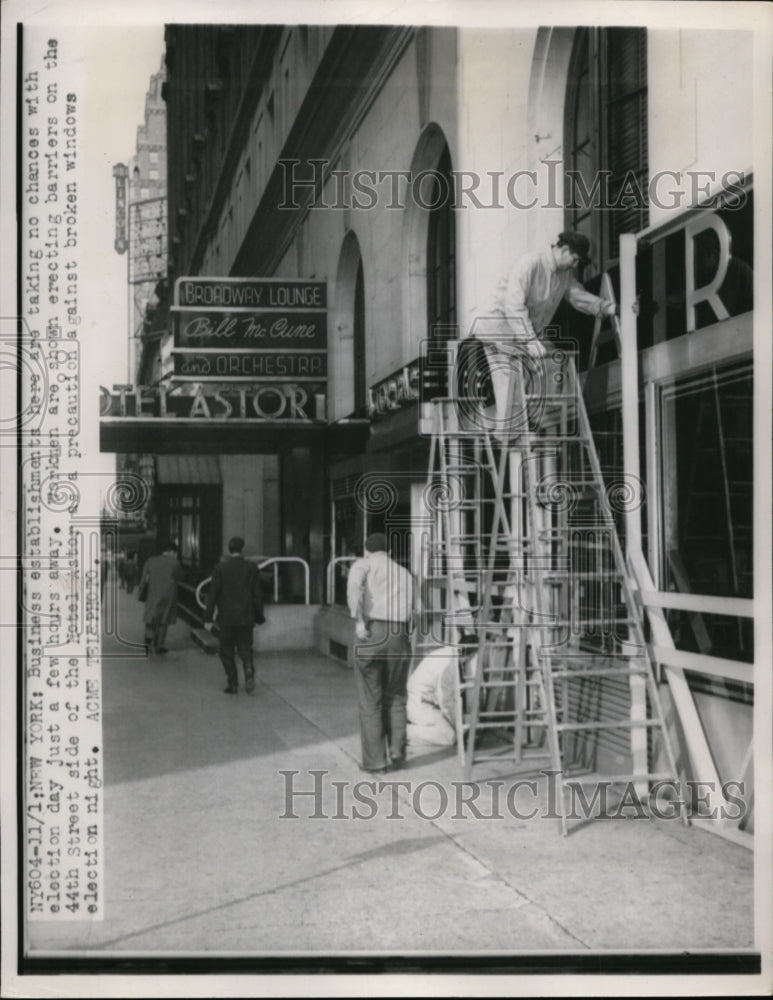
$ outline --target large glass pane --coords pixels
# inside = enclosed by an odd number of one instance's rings
[[[663,507],[662,563],[664,590],[703,595],[748,598],[753,597],[753,533],[752,369],[748,364],[721,369],[713,367],[700,374],[682,379],[663,390],[661,416]],[[751,619],[732,619],[715,614],[671,612],[670,627],[681,649],[750,661],[753,654],[753,633]]]

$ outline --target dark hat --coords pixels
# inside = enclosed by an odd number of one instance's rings
[[[387,540],[385,534],[377,532],[368,536],[365,543],[365,548],[368,552],[387,551]]]
[[[581,263],[586,264],[590,261],[590,244],[588,238],[583,234],[572,231],[566,231],[559,234],[558,241],[559,246],[563,245],[568,246],[571,250],[579,255]]]

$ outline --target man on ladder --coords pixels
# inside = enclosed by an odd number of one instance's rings
[[[451,608],[458,621],[459,596],[471,591],[475,596],[476,667],[459,677],[459,748],[468,781],[475,764],[510,759],[517,765],[548,757],[557,782],[562,833],[568,833],[567,797],[589,786],[621,785],[643,799],[663,780],[677,781],[677,770],[648,653],[642,612],[616,531],[614,513],[572,359],[538,340],[562,299],[599,319],[617,314],[610,284],[607,299],[590,294],[578,282],[574,268],[589,257],[589,243],[583,235],[564,231],[547,251],[522,257],[498,287],[491,316],[476,323],[470,339],[483,343],[490,364],[497,412],[495,428],[481,413],[480,374],[473,360],[461,363],[455,384],[475,391],[458,391],[453,401],[437,400],[430,467],[443,496],[453,496],[446,510],[459,516],[439,518],[437,550],[446,556],[448,583],[438,590],[440,610]],[[649,734],[661,736],[667,763],[665,771],[650,765]]]
[[[475,323],[474,336],[485,345],[495,400],[497,429],[505,427],[511,415],[506,411],[511,372],[516,359],[523,363],[526,376],[546,387],[549,371],[545,348],[539,337],[551,321],[560,302],[565,299],[578,311],[598,317],[616,315],[619,311],[616,303],[589,293],[577,279],[575,268],[590,261],[590,243],[582,233],[566,231],[560,233],[556,242],[544,251],[527,253],[517,260],[511,271],[502,278],[497,285],[489,315]]]

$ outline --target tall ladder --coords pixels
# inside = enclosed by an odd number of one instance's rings
[[[435,400],[430,458],[430,492],[436,493],[424,567],[425,605],[431,620],[428,644],[439,641],[459,643],[459,678],[457,720],[458,753],[469,781],[477,765],[490,760],[509,760],[524,768],[541,759],[555,777],[562,832],[566,835],[576,802],[587,807],[586,788],[621,788],[645,800],[657,781],[678,789],[678,775],[646,642],[641,607],[619,543],[614,516],[627,502],[641,502],[626,482],[604,483],[572,357],[566,351],[556,352],[544,362],[532,362],[525,353],[513,361],[509,384],[506,428],[488,426],[458,399]],[[649,766],[655,758],[666,762],[661,770]],[[685,807],[680,804],[681,819],[687,823]]]

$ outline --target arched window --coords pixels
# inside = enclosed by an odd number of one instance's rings
[[[402,251],[403,357],[413,359],[423,354],[425,342],[432,337],[444,339],[455,336],[456,310],[456,268],[453,172],[448,143],[442,129],[431,121],[423,130],[415,149],[410,165],[410,175],[417,188],[412,183],[403,218]]]
[[[333,313],[332,336],[330,351],[329,417],[333,420],[351,416],[367,416],[367,386],[364,273],[359,241],[355,233],[350,230],[345,237],[340,252],[335,285],[335,307]]]
[[[426,258],[427,266],[427,328],[430,338],[448,339],[449,329],[456,323],[456,281],[454,195],[450,153],[447,144],[435,169],[427,204],[431,205],[428,225]]]
[[[566,227],[586,234],[594,246],[594,259],[590,267],[593,274],[607,269],[619,258],[619,234],[639,231],[648,225],[647,52],[647,32],[641,28],[578,29],[571,58],[565,105],[564,140],[566,172]]]
[[[454,190],[449,147],[444,143],[440,156],[433,170],[424,203],[427,204],[426,273],[427,336],[430,341],[440,343],[457,337],[456,318],[456,237],[454,211]],[[437,396],[448,396],[448,371],[430,364],[425,370],[423,376],[423,398],[427,400]]]

